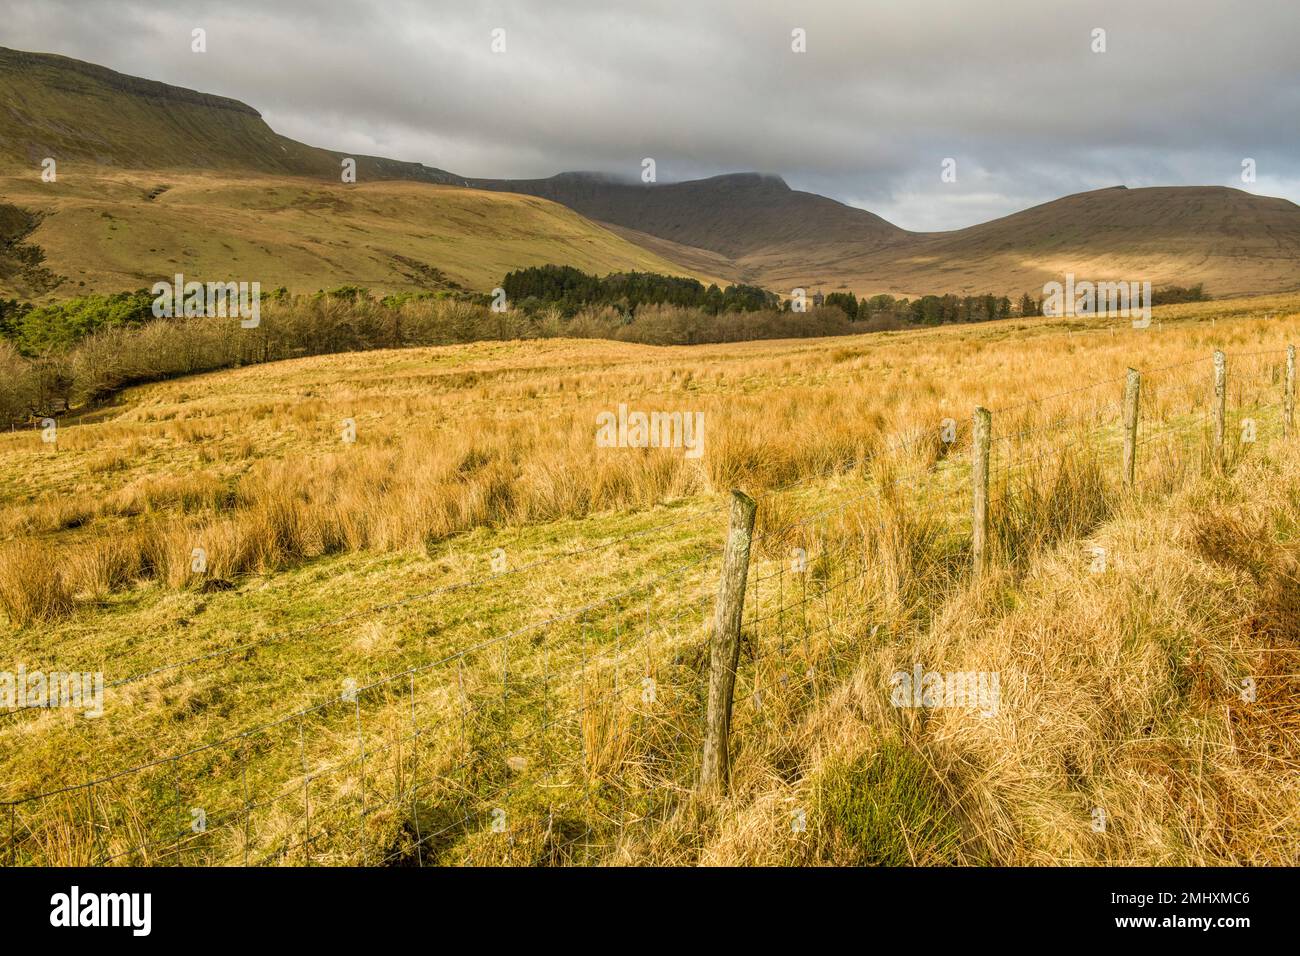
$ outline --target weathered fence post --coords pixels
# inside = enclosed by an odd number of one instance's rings
[[[1139,411],[1141,376],[1137,370],[1128,368],[1124,398],[1124,437],[1122,463],[1122,476],[1124,487],[1133,488],[1135,481],[1135,464]]]
[[[1216,463],[1220,469],[1224,463],[1224,449],[1226,402],[1226,355],[1220,350],[1215,350],[1213,362],[1214,368],[1214,405],[1213,409],[1214,419],[1213,446]]]
[[[1295,383],[1295,345],[1288,345],[1287,350],[1283,424],[1284,437],[1290,437],[1293,431],[1294,425]]]
[[[744,599],[756,508],[754,500],[738,490],[732,490],[729,531],[724,553],[711,642],[706,722],[699,787],[701,793],[725,795],[729,781],[729,735],[736,670],[738,664]]]
[[[978,574],[984,570],[987,560],[987,544],[989,524],[988,505],[989,483],[989,462],[991,439],[991,413],[985,407],[977,407],[974,414],[972,462],[973,502],[972,549],[974,571]]]

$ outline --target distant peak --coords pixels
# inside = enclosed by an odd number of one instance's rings
[[[696,181],[722,185],[727,185],[748,187],[765,185],[778,187],[788,191],[789,186],[780,175],[755,172],[738,172],[723,174]]]
[[[663,181],[663,185],[685,186],[706,184],[713,187],[746,188],[767,187],[787,191],[791,189],[780,175],[749,171],[722,174],[698,179]],[[565,171],[551,177],[552,181],[559,182],[626,184],[637,185],[643,183],[638,175],[620,174],[597,171]]]
[[[618,183],[631,181],[633,177],[598,171],[566,171],[553,175],[552,179],[558,181],[581,181]]]

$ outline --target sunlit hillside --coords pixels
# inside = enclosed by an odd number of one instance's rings
[[[145,288],[177,272],[203,280],[261,282],[264,292],[280,286],[304,293],[351,284],[383,292],[444,289],[491,290],[511,269],[558,262],[596,273],[637,270],[681,275],[684,270],[555,204],[536,198],[420,183],[397,182],[326,185],[296,178],[185,172],[133,172],[62,166],[57,183],[42,183],[38,170],[0,177],[0,198],[41,217],[35,229],[21,241],[44,250],[42,268],[57,277],[36,285],[21,271],[0,280],[0,295],[64,298],[90,292]]]

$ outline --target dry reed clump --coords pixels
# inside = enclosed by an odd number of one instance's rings
[[[0,527],[6,535],[42,535],[79,528],[93,519],[97,514],[95,503],[83,497],[76,497],[60,494],[47,494],[24,508],[15,508],[5,511],[0,519]]]
[[[992,494],[991,536],[1003,563],[1023,562],[1059,542],[1081,538],[1103,521],[1113,509],[1113,495],[1106,474],[1106,465],[1097,454],[1086,449],[1081,452],[1068,450],[1046,464],[1041,461],[1030,461],[1028,467],[1017,470],[995,485]]]
[[[114,592],[127,587],[139,577],[142,567],[142,549],[134,538],[141,532],[137,531],[128,536],[111,536],[98,539],[70,550],[66,558],[69,577],[79,582],[86,597],[94,601],[104,601]]]
[[[582,733],[584,765],[589,784],[599,780],[620,779],[633,751],[635,713],[628,707],[619,690],[614,685],[611,673],[591,682],[582,691],[580,724]]]
[[[0,550],[0,607],[13,625],[19,627],[55,620],[71,612],[73,605],[73,596],[60,563],[48,549],[12,543]]]

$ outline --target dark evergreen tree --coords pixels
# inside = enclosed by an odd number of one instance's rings
[[[824,305],[838,307],[846,314],[849,319],[856,320],[859,315],[859,306],[857,298],[853,292],[844,293],[840,292],[832,292],[825,297]]]

